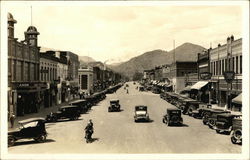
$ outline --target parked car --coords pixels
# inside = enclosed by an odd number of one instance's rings
[[[84,99],[78,99],[80,100],[76,100],[69,103],[69,105],[78,106],[79,108],[80,113],[86,113],[88,110],[88,104],[86,100]]]
[[[108,108],[108,112],[116,111],[120,111],[120,107],[119,100],[117,99],[114,99],[110,100],[110,106]]]
[[[162,121],[169,126],[172,125],[182,125],[183,123],[183,118],[181,116],[181,111],[180,109],[172,108],[168,108],[165,115],[163,117]]]
[[[228,113],[223,113],[225,114],[219,114],[217,115],[217,119],[215,124],[215,128],[217,133],[223,133],[230,134],[232,130],[232,126],[233,120],[234,118],[241,117],[241,115],[237,115]]]
[[[193,117],[196,118],[203,118],[204,114],[207,109],[209,110],[213,107],[209,104],[205,104],[207,105],[199,105],[199,108],[196,110],[192,111]]]
[[[185,98],[187,99],[181,99],[180,101],[180,105],[179,103],[180,109],[181,109],[183,114],[190,114],[191,116],[192,112],[192,109],[196,109],[196,107],[198,107],[200,102],[199,102],[196,100],[189,98]]]
[[[210,109],[212,110],[208,110],[204,113],[203,120],[203,124],[206,124],[210,127],[208,128],[215,129],[215,127],[217,119],[217,115],[225,113],[230,113],[230,111],[226,111],[218,109]]]
[[[199,116],[196,114],[199,114],[199,109],[204,108],[208,108],[208,104],[198,101],[190,101],[189,104],[187,112],[188,115],[193,117],[196,118]]]
[[[155,87],[152,89],[152,92],[156,94],[160,94],[161,90],[159,88]]]
[[[148,121],[149,121],[149,116],[147,110],[147,106],[139,105],[141,106],[135,106],[135,110],[134,121],[136,122],[140,120],[141,122],[141,120]]]
[[[75,120],[79,118],[80,116],[80,111],[78,106],[73,105],[71,106],[63,106],[59,108],[57,112],[49,114],[48,116],[47,114],[46,120],[49,122],[54,121],[52,122],[56,122],[59,119],[66,119]]]
[[[139,91],[144,91],[145,90],[144,87],[140,86],[139,89]]]
[[[235,117],[233,120],[232,124],[232,128],[231,141],[233,144],[242,144],[242,117]]]
[[[43,142],[46,140],[47,134],[45,127],[45,119],[43,118],[38,117],[34,118],[31,118],[21,121],[18,122],[20,127],[17,129],[13,131],[9,131],[8,134],[8,146],[12,146],[15,145],[15,142],[21,139],[33,139],[37,142]]]

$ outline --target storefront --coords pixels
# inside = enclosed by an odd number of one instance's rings
[[[45,83],[35,82],[20,82],[18,83],[13,83],[12,90],[12,98],[13,105],[12,103],[14,114],[15,112],[17,116],[23,116],[24,114],[35,113],[39,111],[41,105],[42,99],[40,92],[45,90],[46,89],[46,85]]]

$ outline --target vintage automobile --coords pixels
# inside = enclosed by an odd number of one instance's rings
[[[209,126],[209,128],[214,129],[215,129],[215,127],[217,119],[217,115],[225,113],[230,113],[230,111],[227,111],[219,109],[209,109],[204,112],[203,120],[203,124],[205,124]]]
[[[199,108],[196,110],[192,111],[193,117],[196,118],[202,119],[204,115],[204,111],[205,113],[206,111],[211,109],[212,108],[211,104],[202,104],[204,105],[199,105]]]
[[[232,130],[232,126],[233,120],[234,118],[241,117],[241,115],[237,115],[228,113],[223,113],[225,114],[219,114],[217,115],[217,119],[215,124],[215,128],[217,133],[223,133],[230,134]]]
[[[21,139],[33,139],[37,142],[43,142],[46,140],[47,134],[45,127],[45,119],[43,118],[37,117],[35,118],[31,118],[21,121],[18,122],[20,127],[18,129],[11,131],[8,132],[8,146],[12,146],[15,145],[15,142]]]
[[[232,143],[235,144],[242,144],[242,117],[235,117],[233,120],[232,125],[231,140]]]
[[[153,87],[152,92],[156,94],[160,94],[161,90],[157,87]]]
[[[143,86],[140,86],[139,89],[139,91],[144,91],[145,90]]]
[[[149,117],[147,110],[147,106],[139,105],[140,106],[135,106],[135,111],[134,120],[135,122],[142,121],[149,121],[150,120]]]
[[[108,108],[108,112],[116,111],[120,111],[120,107],[119,100],[117,99],[111,99],[110,102],[110,106]]]
[[[47,115],[46,120],[48,122],[55,122],[59,119],[66,119],[75,120],[79,118],[80,116],[80,111],[78,106],[72,105],[68,105],[70,106],[63,106],[59,108],[57,112],[53,113],[49,113],[51,114]]]
[[[165,115],[163,117],[162,122],[168,125],[168,126],[173,125],[182,125],[183,123],[183,118],[181,116],[181,111],[180,109],[172,108],[168,108]]]
[[[196,101],[190,101],[189,104],[187,112],[188,115],[194,117],[194,118],[198,118],[198,115],[196,114],[199,114],[199,109],[208,108],[208,104],[198,101],[194,100]]]
[[[80,113],[86,113],[87,112],[89,107],[88,108],[88,104],[86,100],[84,99],[78,99],[80,100],[76,100],[69,103],[69,105],[78,106],[79,108]]]
[[[194,108],[195,110],[199,105],[199,103],[201,103],[196,100],[189,98],[185,98],[187,99],[182,99],[179,101],[180,105],[179,103],[180,109],[181,109],[183,114],[187,114],[191,115]]]

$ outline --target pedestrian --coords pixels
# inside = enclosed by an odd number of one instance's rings
[[[13,112],[11,112],[10,118],[11,128],[15,127],[14,126],[15,116]]]

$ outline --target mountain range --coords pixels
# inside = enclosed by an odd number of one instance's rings
[[[143,72],[143,70],[152,69],[157,66],[165,64],[170,64],[173,62],[174,56],[172,55],[175,55],[175,61],[181,62],[182,61],[197,61],[197,54],[202,52],[205,48],[201,46],[190,43],[185,43],[168,52],[163,50],[155,50],[147,52],[139,56],[135,57],[131,59],[130,60],[118,65],[109,65],[109,67],[113,70],[126,76],[131,77],[137,72]]]

